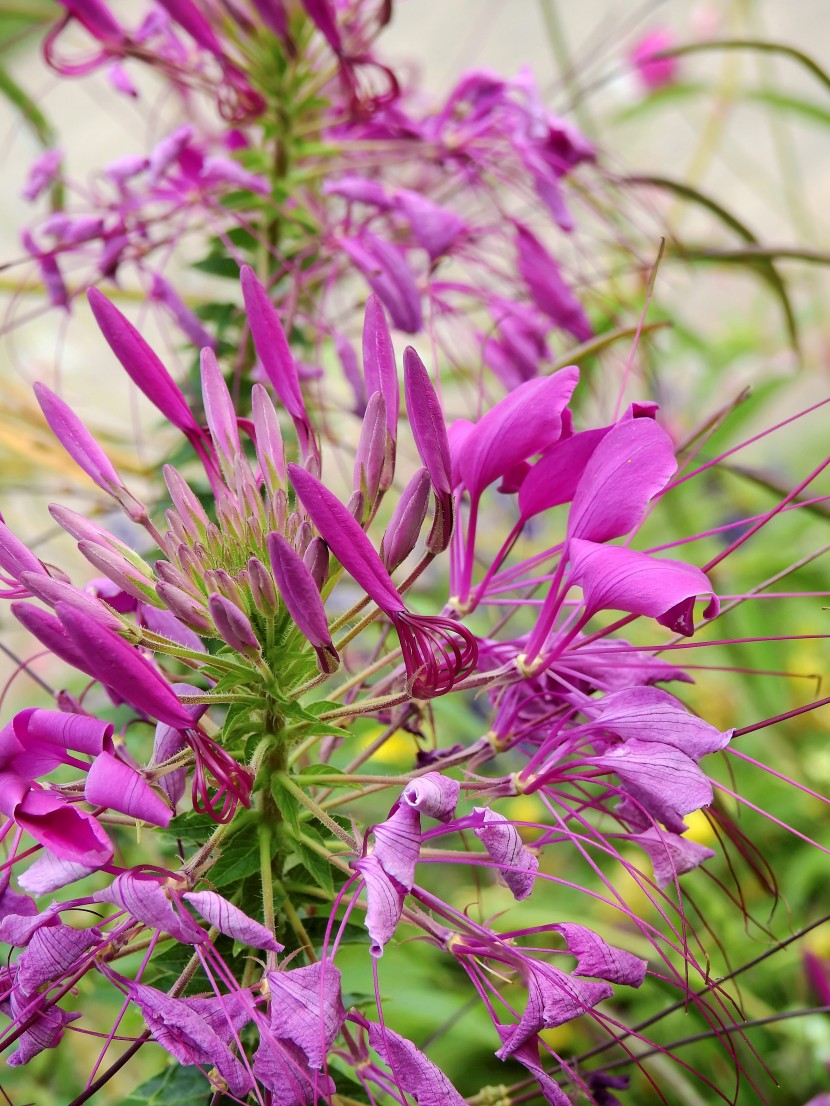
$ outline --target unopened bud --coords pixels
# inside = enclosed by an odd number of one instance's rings
[[[258,661],[261,657],[261,648],[248,618],[234,602],[219,594],[211,594],[208,600],[209,609],[216,629],[221,637],[232,649],[251,660]]]
[[[248,564],[248,572],[251,591],[255,604],[260,612],[267,615],[273,614],[278,609],[278,599],[273,579],[270,572],[260,560],[252,557]]]
[[[314,537],[309,544],[303,556],[303,560],[311,575],[319,591],[321,591],[328,578],[329,570],[329,548],[321,537]]]
[[[385,567],[391,573],[408,557],[417,543],[427,512],[431,487],[429,474],[425,468],[421,468],[410,481],[401,495],[381,543],[380,554]]]
[[[160,607],[160,601],[155,591],[155,584],[151,577],[151,570],[146,566],[146,575],[142,573],[133,565],[118,553],[105,547],[89,541],[80,541],[78,545],[79,550],[90,563],[126,593],[141,601]]]
[[[157,593],[167,609],[187,627],[200,635],[213,635],[214,631],[213,623],[206,608],[183,590],[170,583],[160,582],[157,586]]]

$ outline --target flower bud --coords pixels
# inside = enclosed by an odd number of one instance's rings
[[[385,567],[391,573],[409,556],[418,540],[427,511],[431,486],[429,474],[425,468],[421,468],[410,481],[399,499],[381,543],[380,554]]]
[[[215,593],[209,596],[208,605],[216,629],[224,641],[235,651],[256,662],[261,656],[261,649],[249,620],[236,604],[223,595]]]

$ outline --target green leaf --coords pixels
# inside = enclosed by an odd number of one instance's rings
[[[774,264],[775,254],[756,249],[741,249],[730,251],[701,251],[692,249],[680,242],[673,246],[674,255],[686,260],[721,260],[744,264],[755,269],[770,287],[780,302],[789,339],[794,351],[800,355],[798,328],[786,285]],[[648,185],[671,192],[696,205],[705,208],[752,247],[759,247],[759,241],[752,231],[742,221],[711,197],[683,182],[657,176],[638,176],[627,177],[627,183],[638,185]]]
[[[122,1106],[204,1106],[207,1101],[215,1102],[215,1106],[231,1106],[232,1100],[223,1094],[216,1103],[211,1097],[211,1086],[202,1071],[192,1065],[186,1067],[176,1064],[170,1066],[143,1084],[126,1100],[122,1100]]]

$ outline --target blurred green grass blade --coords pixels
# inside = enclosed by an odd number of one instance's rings
[[[830,76],[816,61],[799,49],[782,43],[761,39],[743,38],[733,39],[711,39],[706,41],[687,43],[655,52],[650,59],[656,60],[672,58],[694,53],[715,52],[723,50],[744,50],[775,54],[790,58],[813,75],[830,93]]]
[[[44,148],[55,144],[55,133],[46,116],[30,96],[4,69],[0,68],[0,94],[12,105]]]
[[[761,248],[757,237],[746,224],[712,197],[684,182],[653,175],[634,175],[625,178],[625,183],[650,186],[671,192],[683,199],[707,210],[751,246]],[[785,282],[774,265],[775,255],[754,252],[750,256],[745,249],[730,251],[725,260],[744,263],[756,269],[777,297],[781,306],[789,339],[794,350],[800,357],[800,345],[797,323]],[[705,260],[697,250],[690,250],[684,243],[670,245],[670,252],[687,260]],[[720,255],[723,251],[708,251]]]

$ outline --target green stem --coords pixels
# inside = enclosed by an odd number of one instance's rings
[[[286,772],[280,772],[275,774],[281,785],[312,813],[315,818],[328,828],[330,832],[348,847],[356,852],[361,851],[358,842],[318,806],[294,781]]]

